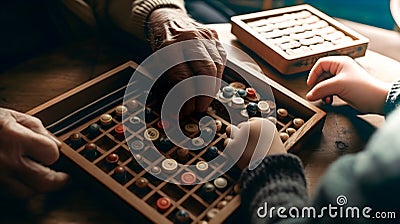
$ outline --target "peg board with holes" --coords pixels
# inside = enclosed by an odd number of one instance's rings
[[[219,171],[224,164],[217,166],[209,165],[208,161],[223,151],[223,143],[226,138],[225,130],[229,122],[224,111],[216,108],[222,106],[214,102],[206,113],[216,120],[216,134],[211,142],[198,151],[189,151],[166,142],[163,130],[167,124],[160,122],[157,101],[148,101],[147,105],[142,105],[136,100],[149,94],[141,90],[139,83],[132,83],[138,87],[129,97],[124,106],[122,104],[126,86],[137,65],[133,62],[128,62],[78,87],[33,109],[29,113],[40,118],[48,130],[63,142],[61,150],[62,154],[103,185],[125,204],[137,211],[150,222],[157,223],[220,223],[228,219],[240,205],[238,181],[241,171],[235,166],[225,173]],[[277,111],[276,125],[283,139],[286,150],[294,150],[309,137],[321,131],[325,116],[324,112],[273,81],[268,80],[275,98],[275,103],[266,99],[257,99],[257,89],[247,89],[250,98],[244,98],[244,104],[259,105],[259,110],[254,112],[254,116],[263,116]],[[256,79],[261,74],[254,74],[241,67],[238,62],[229,61],[223,78],[236,92],[240,89],[246,91],[246,85],[232,68]],[[172,178],[176,178],[186,182],[203,179],[217,171],[221,176],[215,180],[195,185],[180,185],[167,182],[154,177],[151,173],[167,173]],[[181,130],[193,139],[192,144],[202,144],[197,137],[199,133],[199,118],[194,116],[181,121]],[[158,150],[166,157],[162,158],[147,158],[140,153],[146,150]],[[177,163],[194,165],[203,174],[199,175],[185,169],[176,169]],[[145,108],[146,117],[144,122],[137,117],[140,108]],[[158,149],[148,146],[147,140],[153,141]],[[123,113],[129,115],[125,124],[121,117]],[[147,165],[146,170],[138,164],[139,159]],[[128,148],[130,143],[133,153]]]
[[[369,40],[351,29],[345,26],[331,17],[309,5],[301,5],[276,9],[231,17],[232,32],[238,39],[242,43],[257,54],[273,67],[283,74],[293,74],[310,70],[317,60],[322,57],[332,55],[347,55],[353,58],[364,56],[366,51]]]

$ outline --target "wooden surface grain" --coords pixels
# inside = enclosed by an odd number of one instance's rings
[[[91,39],[71,45],[64,46],[51,52],[38,56],[0,74],[0,106],[22,111],[26,111],[84,82],[132,58],[137,59],[140,52],[132,52],[122,48],[113,46],[108,43],[102,43],[99,48],[94,47]],[[136,221],[126,219],[117,211],[112,198],[103,195],[103,190],[94,183],[90,182],[87,177],[79,174],[74,174],[70,185],[60,192],[38,196],[28,201],[19,201],[5,197],[0,204],[0,223],[39,223],[44,224],[61,223],[131,223]],[[382,116],[370,115],[361,115],[335,97],[334,107],[326,107],[316,104],[328,113],[321,133],[310,140],[298,153],[303,162],[308,183],[310,196],[314,193],[321,177],[332,162],[344,155],[362,150],[373,132],[384,122]],[[230,34],[230,26],[226,24],[212,26],[217,30],[222,41],[239,47],[255,59],[258,64],[266,75],[299,95],[303,98],[309,89],[306,85],[306,74],[291,76],[281,75],[238,42],[234,36]],[[356,60],[375,76],[386,81],[390,81],[400,77],[397,73],[400,69],[400,63],[377,53],[368,50],[366,56]]]

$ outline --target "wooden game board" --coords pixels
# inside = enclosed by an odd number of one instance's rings
[[[186,211],[188,216],[188,223],[221,223],[233,214],[240,204],[239,188],[236,182],[240,174],[239,168],[234,167],[226,173],[219,173],[227,181],[225,186],[214,190],[211,197],[204,197],[203,190],[205,185],[216,185],[212,182],[195,185],[178,185],[157,179],[138,164],[136,160],[144,161],[151,170],[155,167],[161,167],[162,160],[145,158],[138,153],[132,154],[127,144],[135,140],[146,143],[144,133],[151,128],[157,129],[162,136],[163,131],[158,125],[160,118],[156,108],[157,102],[150,102],[145,106],[148,110],[146,121],[137,129],[127,126],[124,131],[127,138],[119,138],[116,127],[122,123],[121,118],[117,116],[116,107],[122,104],[126,86],[138,65],[130,61],[92,80],[33,109],[29,113],[40,118],[47,129],[63,142],[61,150],[62,154],[104,186],[123,202],[143,215],[149,222],[158,223],[177,223],[176,214],[180,211]],[[248,80],[257,80],[262,85],[255,88],[263,88],[266,84],[270,85],[275,98],[276,108],[284,108],[290,113],[284,119],[277,118],[276,125],[280,133],[286,132],[288,128],[294,128],[293,118],[301,118],[305,123],[296,129],[284,143],[285,147],[288,151],[294,151],[308,138],[321,131],[325,115],[323,111],[273,81],[268,79],[264,82],[260,82],[262,75],[248,68],[244,67],[237,61],[228,61],[223,78],[228,83],[242,80],[238,74],[247,76]],[[225,129],[229,122],[223,111],[210,109],[207,114],[222,122],[222,129],[218,131],[211,144],[205,146],[201,151],[189,152],[184,164],[195,164],[201,161],[207,162],[205,151],[212,146],[217,146],[220,151],[223,147],[223,143],[226,138]],[[173,146],[161,151],[166,158],[178,160],[177,156],[179,147]],[[137,91],[130,94],[129,99],[137,99],[146,95],[146,92],[142,92],[138,83],[131,83],[138,86]],[[111,124],[106,126],[102,125],[98,118],[104,114],[109,114],[112,118]],[[204,176],[197,176],[198,179],[205,178],[212,173],[218,172],[222,165],[217,167],[209,167]],[[101,126],[96,135],[89,134],[88,127],[95,123]],[[188,170],[177,170],[169,178],[179,178]],[[89,155],[87,145],[91,143],[95,144],[96,153]],[[138,109],[128,108],[129,117],[134,116],[138,113]],[[194,117],[185,120],[195,124],[199,120]],[[160,198],[166,198],[170,204],[166,206],[167,202],[160,202]],[[73,140],[77,135],[81,136],[79,143]],[[198,130],[190,134],[191,138],[197,136]],[[144,144],[141,150],[151,150]],[[121,169],[124,175],[121,179]],[[162,209],[156,203],[161,203]],[[188,123],[183,122],[182,126]]]
[[[353,58],[364,56],[366,51],[369,40],[351,29],[345,26],[329,16],[309,5],[300,5],[289,7],[276,9],[231,17],[232,33],[237,36],[238,40],[257,54],[282,74],[292,74],[310,70],[317,60],[323,56],[336,55],[347,55]]]

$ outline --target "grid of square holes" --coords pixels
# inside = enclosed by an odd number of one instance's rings
[[[213,158],[207,158],[205,155],[210,147],[216,146],[220,154],[223,149],[223,143],[226,138],[225,130],[230,120],[224,107],[219,101],[213,101],[206,114],[221,122],[222,126],[218,130],[210,144],[204,146],[200,151],[189,151],[183,160],[179,155],[180,147],[173,144],[161,146],[160,139],[164,138],[164,128],[161,124],[156,101],[144,106],[138,99],[147,93],[138,93],[126,102],[135,102],[137,106],[126,105],[125,120],[116,112],[121,103],[103,113],[110,115],[106,126],[100,122],[100,117],[97,117],[61,136],[65,143],[86,159],[89,164],[103,171],[122,187],[128,189],[130,193],[139,198],[156,212],[162,215],[165,220],[157,220],[158,223],[175,223],[179,221],[179,215],[184,211],[186,223],[206,223],[218,218],[218,212],[229,207],[231,214],[238,206],[238,188],[237,181],[240,175],[240,170],[235,166],[226,173],[221,173],[221,169],[225,164],[210,165],[203,175],[195,177],[201,181],[217,173],[226,180],[227,185],[222,188],[214,188],[214,192],[203,193],[207,185],[216,185],[212,182],[195,185],[179,185],[160,180],[147,171],[156,167],[161,168],[164,158],[173,159],[183,164],[193,165],[201,161],[206,162]],[[263,114],[258,110],[253,116],[265,116],[274,121],[283,141],[287,141],[308,118],[283,108],[285,105],[273,102],[271,98],[261,100],[256,97],[256,99],[244,99],[245,106],[252,102],[256,104],[262,101],[269,105],[270,110],[267,114]],[[200,132],[198,127],[199,117],[190,117],[180,122],[180,128],[189,138],[195,138],[199,136]],[[158,150],[146,143],[145,132],[151,128],[158,130],[159,136],[153,143],[165,157],[160,158],[148,157],[142,155],[151,155],[152,150]],[[184,168],[176,170],[173,174],[164,175],[164,178],[179,180],[184,172],[191,172],[191,169]],[[157,204],[162,197],[172,203],[162,210]],[[134,142],[139,143],[139,152],[132,154],[128,146]],[[137,118],[140,108],[145,108],[146,119],[143,121]],[[118,133],[118,129],[123,123],[125,138]],[[188,124],[195,127],[195,131],[187,132],[185,128]],[[237,92],[238,83],[233,81],[230,85]],[[237,110],[238,115],[246,119],[248,115],[239,113],[246,109]],[[99,128],[95,133],[90,128],[94,126]],[[300,125],[296,124],[295,119],[302,121]],[[272,115],[277,111],[277,120]],[[242,90],[249,91],[244,84]],[[221,94],[225,87],[221,87]],[[229,203],[236,203],[234,206]]]

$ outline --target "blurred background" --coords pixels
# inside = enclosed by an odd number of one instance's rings
[[[378,27],[390,30],[394,30],[395,23],[390,12],[390,0],[305,0],[187,0],[187,6],[189,11],[193,17],[205,23],[222,22],[227,22],[232,15],[248,13],[258,11],[265,9],[277,8],[299,4],[309,4],[322,11],[330,16],[345,19]]]

